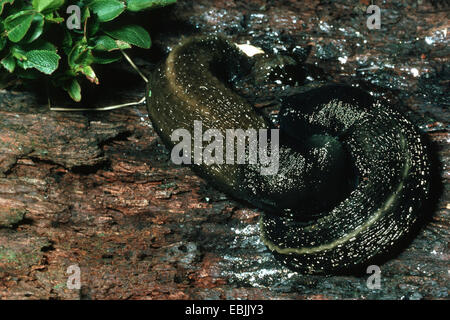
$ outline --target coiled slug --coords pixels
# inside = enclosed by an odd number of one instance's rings
[[[284,98],[279,116],[280,128],[279,167],[276,175],[262,175],[258,166],[250,164],[193,164],[192,168],[201,176],[221,190],[265,210],[260,219],[261,238],[280,261],[292,269],[307,273],[334,273],[364,264],[387,252],[412,229],[421,214],[421,208],[428,195],[430,168],[426,149],[417,130],[404,116],[375,100],[362,90],[346,86],[330,85]],[[273,126],[229,85],[229,81],[240,74],[249,72],[252,65],[248,58],[234,45],[221,36],[187,38],[170,53],[166,61],[157,68],[151,77],[148,90],[147,108],[154,127],[168,148],[175,147],[170,135],[174,130],[184,128],[194,136],[194,121],[202,121],[203,130],[217,129],[225,136],[226,129],[269,129]]]

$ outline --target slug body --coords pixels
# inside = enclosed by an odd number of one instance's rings
[[[352,87],[330,85],[285,98],[279,115],[280,129],[279,166],[277,174],[265,175],[253,164],[195,164],[191,167],[201,176],[225,192],[263,209],[260,220],[261,236],[264,242],[279,260],[291,268],[306,273],[334,273],[364,264],[387,252],[409,233],[420,216],[422,206],[428,194],[429,167],[426,149],[417,130],[406,118],[377,101],[363,91]],[[242,73],[248,73],[252,66],[249,60],[237,47],[220,37],[198,37],[188,39],[174,49],[163,64],[156,69],[149,84],[148,111],[155,128],[165,144],[172,149],[175,144],[170,137],[175,129],[185,128],[194,136],[194,121],[202,121],[203,130],[218,129],[224,136],[227,129],[271,129],[272,125],[243,98],[234,92],[229,84],[230,80]]]

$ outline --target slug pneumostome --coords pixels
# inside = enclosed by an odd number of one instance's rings
[[[259,166],[252,164],[214,164],[202,163],[192,164],[192,168],[201,176],[221,190],[264,210],[260,219],[261,237],[269,249],[290,268],[306,273],[334,273],[364,264],[387,252],[409,233],[422,213],[423,205],[428,196],[430,170],[426,147],[414,125],[401,114],[378,101],[362,90],[348,86],[328,85],[299,94],[290,95],[283,100],[279,116],[280,144],[278,153],[279,165],[277,175],[261,174]],[[225,136],[226,129],[272,129],[273,125],[231,87],[231,79],[250,73],[252,61],[234,45],[222,37],[190,37],[173,49],[164,63],[155,70],[149,84],[147,106],[153,125],[167,147],[174,148],[175,142],[170,138],[174,130],[182,128],[194,135],[194,121],[201,121],[204,130],[217,129]]]

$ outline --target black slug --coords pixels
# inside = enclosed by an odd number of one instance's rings
[[[278,161],[277,174],[263,174],[259,164],[195,163],[196,147],[186,156],[191,160],[193,169],[201,176],[221,190],[265,210],[260,219],[261,238],[278,259],[292,269],[308,273],[334,273],[362,265],[387,252],[409,233],[420,217],[423,204],[428,197],[430,168],[426,148],[413,124],[400,114],[374,99],[364,91],[347,86],[329,85],[284,98],[279,116],[279,150],[271,150]],[[155,70],[149,83],[147,106],[152,123],[165,144],[171,151],[178,142],[170,138],[175,129],[184,129],[191,134],[192,145],[195,145],[194,121],[201,121],[203,131],[216,128],[224,138],[228,129],[275,129],[247,100],[235,92],[230,84],[233,79],[253,68],[250,59],[234,45],[220,36],[189,38],[172,50],[165,62]],[[269,131],[268,146],[275,140],[275,131]],[[250,159],[255,150],[245,149],[245,160]]]

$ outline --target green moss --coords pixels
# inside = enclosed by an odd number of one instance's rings
[[[0,227],[11,227],[16,224],[20,222],[24,219],[26,212],[26,210],[16,209],[0,209]]]
[[[0,246],[0,262],[5,263],[9,263],[16,262],[18,261],[16,252],[10,249]]]

